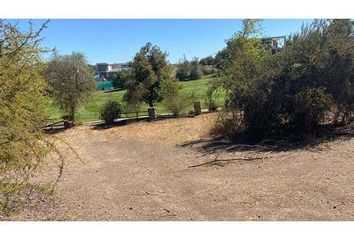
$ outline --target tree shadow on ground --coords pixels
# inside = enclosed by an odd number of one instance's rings
[[[142,116],[138,118],[116,119],[114,123],[108,125],[103,122],[95,124],[93,127],[94,130],[104,130],[109,129],[115,127],[123,126],[139,122],[149,122],[149,117],[147,116]],[[171,115],[158,115],[154,121],[154,122],[163,120],[167,119],[171,119],[176,118],[175,116]]]
[[[62,132],[67,131],[65,130],[68,130],[63,127],[58,127],[56,128],[51,128],[43,129],[43,132],[48,135],[52,135]]]
[[[348,140],[354,137],[354,124],[345,126],[323,125],[317,135],[310,138],[306,137],[292,136],[281,136],[277,138],[268,138],[261,141],[257,141],[242,135],[240,135],[230,140],[224,138],[219,136],[215,136],[211,138],[185,142],[177,146],[181,147],[192,147],[199,152],[205,154],[211,154],[222,151],[223,152],[241,152],[245,151],[264,152],[281,152],[316,147],[322,143],[329,142],[340,139],[341,140]]]
[[[108,125],[103,122],[97,123],[94,125],[93,126],[93,130],[104,130],[116,127],[123,126],[139,122],[149,122],[149,117],[147,116],[142,116],[138,118],[132,118],[120,119],[116,119],[114,123]],[[168,119],[187,118],[195,117],[190,115],[183,117],[177,117],[171,114],[166,114],[164,115],[158,115],[154,121],[152,122],[162,121]]]
[[[93,127],[94,130],[104,130],[109,129],[115,127],[129,125],[127,124],[143,121],[148,121],[145,119],[124,119],[116,121],[112,124],[106,125],[108,124],[104,123],[105,122],[95,124]]]

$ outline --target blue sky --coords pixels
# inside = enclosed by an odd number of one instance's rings
[[[83,19],[74,20],[64,19],[52,19],[43,34],[44,39],[42,45],[49,48],[56,48],[60,54],[68,54],[74,51],[82,52],[87,56],[89,63],[94,64],[98,62],[125,62],[131,60],[139,49],[147,42],[151,42],[157,45],[163,50],[168,52],[170,62],[175,63],[185,55],[189,60],[193,57],[197,57],[201,58],[209,55],[214,54],[225,46],[225,40],[229,38],[236,32],[241,29],[242,20],[170,20],[165,20],[161,19],[157,20],[133,20]],[[264,20],[262,24],[263,30],[263,34],[267,36],[282,35],[287,35],[295,32],[299,30],[303,22],[307,23],[311,20]]]

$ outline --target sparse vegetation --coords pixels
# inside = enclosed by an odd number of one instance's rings
[[[236,203],[249,199],[254,200],[259,189],[268,190],[272,194],[256,201],[269,207],[275,196],[283,194],[285,185],[277,186],[279,177],[286,179],[286,184],[293,185],[292,179],[300,176],[310,179],[308,189],[318,188],[318,181],[312,181],[313,175],[317,178],[333,165],[337,171],[343,171],[343,175],[326,171],[328,175],[347,189],[351,166],[348,156],[352,156],[354,105],[354,24],[349,20],[316,20],[288,38],[280,47],[273,45],[274,38],[261,38],[259,20],[243,20],[243,29],[226,41],[226,47],[213,56],[189,61],[185,58],[176,66],[168,62],[167,53],[149,42],[136,53],[130,70],[118,72],[113,78],[114,90],[107,92],[95,92],[93,69],[83,54],[60,55],[56,54],[46,63],[41,58],[45,52],[40,45],[40,35],[46,23],[36,31],[30,21],[28,32],[21,31],[16,24],[0,20],[0,216],[9,215],[29,200],[32,193],[52,193],[63,173],[65,156],[69,155],[67,150],[63,156],[56,146],[57,139],[77,155],[72,160],[80,159],[73,148],[57,135],[46,135],[48,128],[58,130],[79,148],[89,162],[83,172],[76,164],[65,176],[70,181],[63,181],[64,190],[77,188],[78,177],[71,173],[75,170],[85,177],[81,192],[65,193],[63,206],[55,206],[66,211],[61,217],[72,217],[72,207],[83,211],[81,217],[101,216],[106,218],[107,208],[97,215],[97,209],[105,205],[113,208],[112,219],[126,217],[133,219],[138,211],[140,219],[151,216],[157,219],[161,217],[185,218],[190,216],[190,212],[204,219],[208,217],[209,209],[201,206],[199,197],[205,197],[204,185],[199,183],[209,174],[218,180],[204,182],[211,189],[216,189],[209,197],[211,202],[226,189],[228,193],[217,200],[228,209],[232,209]],[[332,136],[348,137],[345,151],[338,159],[342,162],[329,160],[321,162],[322,153],[310,153],[314,159],[318,159],[315,164],[304,158],[309,151],[296,152],[301,158],[284,154],[284,145],[294,146],[287,139],[293,138],[310,141],[301,141],[302,147],[309,143],[315,145],[313,140],[322,133],[332,131]],[[117,118],[134,116],[140,119],[138,114],[149,109],[149,121],[155,120],[151,107],[156,108],[157,113],[171,113],[176,117],[195,114],[196,118],[170,119],[153,123],[146,122],[113,128],[87,125],[66,131],[71,125],[69,120],[86,121],[101,119],[108,125],[113,125]],[[307,200],[314,199],[308,207],[313,207],[317,196],[321,196],[321,210],[327,211],[328,216],[336,216],[329,207],[328,191],[320,191],[308,196],[296,187],[285,194]],[[220,175],[220,171],[201,171],[192,173],[178,170],[189,168],[222,167],[238,161],[249,161],[231,170],[238,171],[236,175],[225,168],[226,177]],[[108,179],[117,177],[107,189],[102,189],[103,198],[82,201],[90,210],[78,208],[69,202],[74,199],[81,204],[82,191],[94,197],[103,185],[109,184]],[[149,202],[149,207],[139,205],[138,199],[145,195],[159,195],[160,201],[179,199],[177,204],[161,210],[161,201]],[[128,193],[137,211],[123,202],[117,204],[122,192]],[[286,216],[293,211],[298,218],[299,205],[289,201]],[[334,207],[345,205],[343,201],[348,201],[347,211],[352,210],[347,192]],[[186,202],[185,192],[199,192],[201,196]],[[249,173],[253,173],[255,188],[249,194]],[[320,163],[323,169],[314,175],[308,173]],[[107,75],[120,70],[116,65],[109,65]],[[219,106],[223,108],[221,112],[203,115],[201,110],[217,111]],[[244,182],[239,190],[242,196],[235,194],[234,184]],[[224,211],[214,211],[212,216],[224,219]],[[336,157],[339,149],[326,152],[327,156]],[[44,161],[49,162],[44,169],[45,174],[38,170]],[[156,180],[162,182],[151,188],[144,188]],[[68,114],[64,121],[52,122],[60,118],[62,113]],[[256,214],[265,211],[250,204]],[[248,156],[236,156],[229,158],[234,151]],[[237,209],[227,218],[241,215]],[[261,175],[266,172],[273,174],[276,178]],[[273,207],[267,217],[274,219]],[[341,215],[350,218],[354,215],[349,212]],[[253,140],[239,145],[238,140]],[[115,184],[125,177],[125,184]],[[130,119],[124,120],[119,125],[130,123]],[[240,197],[230,200],[227,194]],[[162,189],[172,190],[161,195]],[[333,185],[332,191],[336,191],[338,185]],[[153,216],[147,213],[155,208]],[[252,211],[246,211],[248,220]],[[275,171],[279,165],[282,173]],[[273,184],[268,189],[267,180]],[[111,198],[105,194],[117,194]],[[210,132],[219,138],[210,137]],[[140,186],[132,191],[131,186]],[[178,174],[172,174],[177,168]],[[269,157],[269,162],[262,164]],[[215,121],[212,128],[210,122]]]
[[[181,114],[185,114],[185,112],[189,106],[191,106],[193,103],[197,98],[195,92],[190,91],[192,92],[183,91],[183,86],[179,85],[177,81],[173,80],[168,80],[163,82],[162,90],[163,92],[163,96],[164,98],[163,103],[167,110],[169,110],[173,115],[177,117],[181,115]]]
[[[40,45],[40,35],[48,24],[44,22],[38,30],[33,28],[32,22],[29,23],[27,32],[22,31],[14,24],[0,20],[0,137],[0,216],[4,214],[8,215],[17,210],[26,203],[27,199],[29,193],[43,190],[44,189],[42,184],[30,182],[33,174],[41,165],[46,155],[53,147],[53,142],[47,139],[40,129],[46,124],[47,117],[45,110],[50,102],[50,99],[45,95],[47,85],[41,74],[43,66],[40,56],[44,52]]]
[[[177,66],[176,78],[181,81],[190,80],[194,80],[199,79],[203,76],[203,72],[202,69],[203,69],[200,64],[198,58],[193,58],[192,61],[188,61],[185,56],[184,57],[179,63]]]

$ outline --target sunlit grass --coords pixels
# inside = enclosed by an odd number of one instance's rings
[[[111,100],[117,101],[124,106],[125,104],[123,101],[123,96],[126,90],[122,90],[120,91],[108,92],[100,91],[96,91],[93,95],[91,99],[83,106],[79,107],[78,111],[76,115],[78,121],[83,122],[99,120],[99,116],[101,107],[106,101]],[[197,97],[201,102],[203,108],[207,108],[205,101],[205,96],[207,88],[207,82],[214,79],[208,76],[198,80],[188,81],[181,81],[180,83],[185,91],[194,92],[197,96]],[[63,115],[57,106],[54,105],[47,109],[47,113],[53,121],[60,120],[61,115]],[[164,113],[168,112],[162,102],[160,102],[155,105],[157,113]],[[216,100],[218,107],[222,105],[225,97],[225,93],[221,92]],[[141,111],[147,111],[147,105],[143,104]],[[190,106],[190,109],[193,109],[193,106]],[[128,115],[132,116],[135,114],[130,114]]]

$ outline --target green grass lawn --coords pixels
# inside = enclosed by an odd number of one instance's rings
[[[121,90],[107,93],[103,91],[96,91],[90,100],[84,105],[79,108],[76,117],[79,122],[84,122],[98,120],[101,107],[106,101],[111,100],[117,101],[123,105],[124,105],[123,96],[126,90]],[[187,81],[180,82],[180,83],[185,91],[194,91],[198,98],[202,104],[202,108],[207,108],[205,101],[205,95],[207,88],[207,82],[213,79],[207,76],[201,79],[197,80]],[[47,109],[47,111],[53,121],[60,120],[62,114],[57,106],[53,105],[53,106]],[[161,101],[155,105],[157,113],[164,113],[168,112]],[[222,105],[225,97],[225,93],[221,92],[219,97],[216,99],[218,106]],[[147,106],[145,103],[140,111],[147,111]],[[194,106],[190,106],[191,111]]]

